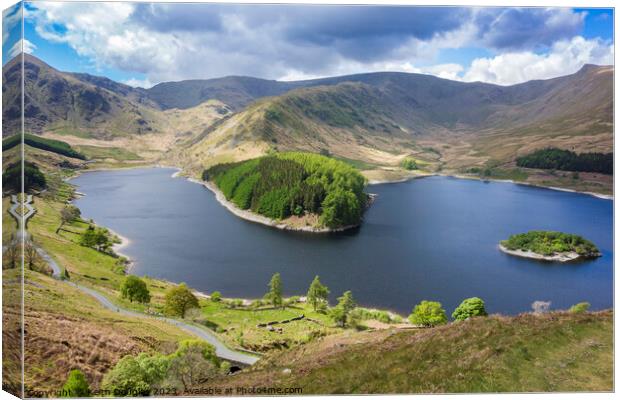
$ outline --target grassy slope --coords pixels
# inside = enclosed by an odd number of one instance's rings
[[[205,300],[201,302],[202,313],[200,321],[220,332],[220,336],[231,346],[242,346],[251,350],[264,352],[279,348],[286,348],[296,344],[307,342],[314,336],[322,336],[342,332],[341,328],[334,327],[330,318],[325,315],[314,312],[310,306],[304,303],[300,303],[280,309],[266,307],[255,310],[249,308],[229,309],[225,304]],[[265,328],[257,328],[258,324],[273,321],[281,321],[301,316],[301,314],[318,322],[313,322],[306,319],[285,324],[274,325],[275,328],[281,328],[282,332],[269,331]]]
[[[25,328],[27,333],[25,337],[25,382],[29,387],[37,389],[58,389],[71,368],[78,368],[85,372],[92,387],[97,387],[104,373],[124,355],[137,353],[141,351],[163,351],[174,348],[177,341],[191,337],[187,333],[167,324],[152,320],[127,318],[102,308],[98,302],[69,285],[36,272],[26,271],[24,288],[25,316]],[[9,282],[2,287],[6,297],[10,298],[19,287],[14,281],[18,270],[3,270],[3,279]],[[20,312],[18,307],[6,307],[5,311],[9,325],[16,325],[16,321],[11,321],[10,316]],[[18,336],[4,336],[9,344],[18,345]],[[11,327],[7,326],[7,334],[10,335]]]
[[[153,320],[127,318],[106,310],[95,300],[67,284],[35,272],[27,271],[25,291],[26,327],[30,333],[26,338],[26,382],[30,387],[38,389],[58,389],[70,369],[78,367],[84,371],[92,385],[97,386],[105,372],[124,355],[141,351],[158,350],[169,347],[173,349],[178,340],[192,337],[188,333],[170,325]],[[70,191],[53,176],[48,175],[48,180],[59,186],[54,191],[54,197],[50,191],[45,198],[35,197],[33,205],[38,212],[29,220],[28,228],[34,240],[43,247],[64,267],[68,269],[72,280],[95,288],[113,296],[123,277],[113,271],[118,259],[81,246],[76,243],[76,235],[65,232],[54,234],[60,223],[59,212]],[[10,294],[19,288],[15,280],[18,270],[3,270],[3,289],[7,299],[14,297]],[[154,282],[151,289],[160,299],[164,287]],[[85,224],[75,223],[65,228],[72,230],[83,229]],[[18,337],[8,337],[9,342],[16,341]],[[3,198],[3,205],[7,207],[8,201]],[[15,325],[16,321],[9,319],[5,320]]]
[[[515,317],[492,316],[420,331],[396,331],[390,330],[360,333],[347,333],[310,343],[263,360],[252,369],[223,380],[220,384],[224,386],[250,386],[302,387],[304,393],[444,393],[489,392],[574,391],[609,391],[613,389],[613,316],[611,310],[578,315],[561,312],[542,315],[523,314]],[[282,373],[287,368],[291,370],[290,374]]]

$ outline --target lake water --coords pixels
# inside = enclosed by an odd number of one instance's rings
[[[71,181],[86,195],[75,201],[82,214],[130,239],[131,244],[122,251],[135,261],[132,273],[186,283],[196,289],[207,292],[218,290],[226,297],[256,298],[264,294],[272,273],[281,272],[285,295],[304,294],[315,274],[330,288],[332,301],[345,290],[351,290],[359,304],[387,308],[407,315],[413,306],[424,299],[441,301],[449,313],[466,297],[479,296],[485,300],[488,311],[512,314],[528,310],[535,300],[552,301],[552,308],[564,308],[581,301],[589,301],[595,310],[613,306],[613,201],[578,194],[506,183],[488,183],[444,177],[431,177],[402,183],[369,186],[367,191],[378,195],[361,228],[340,234],[314,234],[283,231],[246,221],[234,216],[217,202],[213,194],[204,187],[181,178],[172,178],[173,169],[147,168],[85,173]],[[595,243],[604,255],[596,260],[567,264],[541,262],[509,256],[497,250],[498,242],[512,234],[534,229],[563,231],[582,235]]]

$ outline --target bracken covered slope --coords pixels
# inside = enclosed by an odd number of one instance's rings
[[[475,319],[424,330],[384,330],[372,332],[350,333],[325,338],[272,356],[261,361],[251,369],[227,378],[217,384],[226,387],[301,387],[304,394],[320,393],[324,394],[422,393],[589,391],[613,391],[613,315],[611,310],[593,313],[575,314],[556,312],[542,315],[524,314],[513,317],[493,316]]]

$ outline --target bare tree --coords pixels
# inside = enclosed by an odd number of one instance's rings
[[[35,245],[33,241],[30,240],[25,243],[24,248],[24,261],[28,266],[29,270],[34,270],[36,266],[40,260],[40,257],[38,253]]]
[[[5,262],[3,262],[3,269],[12,269],[17,267],[20,261],[21,249],[20,242],[15,239],[14,235],[12,235],[9,243],[3,253],[4,258]]]
[[[174,356],[171,360],[166,379],[165,385],[176,387],[180,390],[185,391],[203,386],[210,380],[218,375],[220,371],[212,358],[215,357],[205,357],[205,351],[199,346],[190,346],[182,353]]]

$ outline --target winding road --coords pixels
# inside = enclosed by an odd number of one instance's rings
[[[175,326],[201,339],[206,341],[215,347],[217,356],[223,359],[247,365],[251,365],[258,361],[258,357],[228,348],[213,332],[206,328],[196,325],[175,319],[166,317],[153,316],[120,307],[107,298],[107,297],[95,290],[70,281],[63,281],[96,299],[104,308],[117,312],[122,315],[138,318],[149,318],[159,320]],[[46,252],[41,248],[37,246],[37,252],[48,264],[53,272],[53,276],[56,280],[61,278],[61,269],[57,262]],[[23,205],[29,210],[24,216],[23,225],[36,211],[32,206],[32,196],[28,195]],[[20,222],[20,215],[14,210],[20,205],[16,196],[12,196],[11,199],[13,204],[8,211]]]

